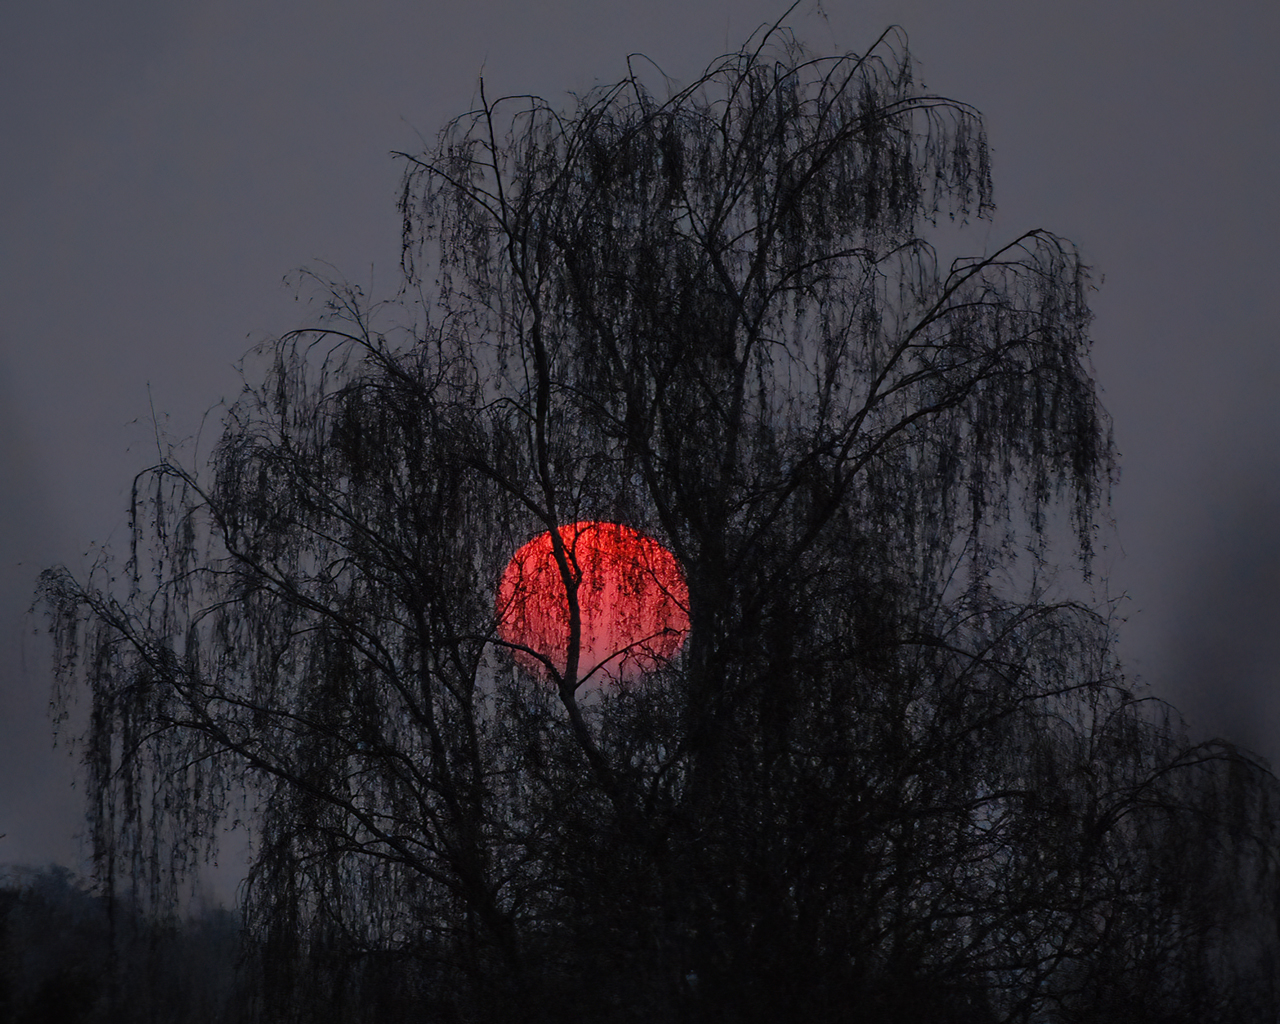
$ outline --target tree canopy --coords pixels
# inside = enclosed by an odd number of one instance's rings
[[[1109,425],[1089,369],[1088,270],[1069,241],[1033,229],[984,256],[946,259],[925,236],[992,211],[988,145],[976,110],[917,88],[904,34],[890,29],[864,53],[818,58],[776,25],[663,99],[646,86],[639,57],[624,80],[559,108],[531,96],[487,98],[404,162],[404,289],[388,304],[334,284],[324,319],[262,348],[206,468],[167,456],[135,482],[128,571],[43,579],[58,646],[59,701],[90,700],[84,745],[95,857],[104,882],[159,900],[206,856],[228,814],[251,823],[255,858],[243,893],[269,1014],[310,1020],[324,1006],[355,1020],[384,998],[453,1020],[812,1019],[999,1021],[1150,1019],[1187,1007],[1224,1022],[1275,1009],[1276,930],[1251,915],[1238,885],[1274,893],[1271,787],[1258,764],[1223,743],[1188,746],[1173,718],[1131,692],[1112,656],[1113,616],[1088,588],[1115,465]],[[687,582],[688,638],[634,682],[602,683],[581,660],[585,575],[570,524],[617,522],[670,550]],[[502,630],[499,579],[516,549],[545,532],[562,591],[566,656],[553,658]]]

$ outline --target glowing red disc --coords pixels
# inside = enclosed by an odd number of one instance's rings
[[[687,584],[673,554],[656,541],[620,524],[586,521],[559,528],[571,572],[581,577],[577,589],[581,626],[577,679],[606,677],[613,682],[630,682],[675,656],[689,628]],[[547,658],[561,675],[566,671],[570,641],[568,590],[554,555],[551,532],[535,537],[516,552],[501,577],[496,604],[498,634],[503,641],[530,649],[513,651],[518,663],[545,679],[551,679],[546,664],[529,650]]]

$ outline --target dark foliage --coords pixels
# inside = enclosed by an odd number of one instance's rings
[[[921,234],[991,210],[986,138],[975,110],[917,89],[902,34],[890,31],[865,54],[816,59],[775,29],[662,101],[633,75],[561,112],[532,97],[499,98],[448,125],[432,152],[406,155],[401,326],[354,290],[334,287],[326,321],[267,347],[203,474],[167,458],[137,481],[129,571],[82,581],[55,570],[44,581],[60,652],[60,700],[91,699],[85,747],[96,856],[104,879],[127,878],[158,900],[193,866],[233,809],[254,825],[256,857],[245,895],[266,1020],[596,1020],[1021,1021],[1274,1019],[1277,933],[1251,896],[1275,900],[1270,776],[1225,743],[1187,747],[1175,722],[1127,689],[1111,657],[1111,612],[1092,600],[1090,562],[1114,468],[1108,426],[1088,370],[1088,274],[1069,242],[1037,229],[986,256],[942,261]],[[681,655],[634,686],[599,687],[572,655],[552,686],[530,677],[496,636],[494,588],[510,554],[533,535],[587,518],[622,522],[667,544],[687,574],[691,630]],[[556,546],[576,650],[578,575],[571,548]]]
[[[181,920],[171,914],[158,919],[123,901],[111,901],[91,893],[64,868],[10,870],[0,890],[0,1023],[12,1024],[201,1024],[246,1019],[247,993],[235,970],[240,948],[238,921],[226,911],[211,911]]]

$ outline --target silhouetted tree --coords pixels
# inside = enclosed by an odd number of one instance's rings
[[[269,1019],[359,1019],[379,998],[451,1020],[841,1020],[1028,1021],[1068,1015],[1116,990],[1115,962],[1155,992],[1197,968],[1173,954],[1209,927],[1227,862],[1255,859],[1270,811],[1254,805],[1221,819],[1206,789],[1223,771],[1256,804],[1262,777],[1226,746],[1191,748],[1126,690],[1111,657],[1112,619],[1092,606],[1090,560],[1112,477],[1112,444],[1088,368],[1088,274],[1069,242],[1037,229],[982,257],[940,259],[924,232],[991,211],[987,140],[975,110],[916,88],[903,34],[890,30],[864,54],[815,58],[775,26],[664,100],[645,87],[637,61],[626,79],[561,111],[528,96],[491,100],[445,127],[433,151],[404,156],[404,289],[391,312],[334,286],[324,322],[264,347],[205,473],[167,457],[137,480],[127,573],[46,574],[63,698],[90,696],[86,759],[98,870],[159,897],[196,864],[232,806],[256,829],[247,905]],[[582,663],[582,567],[559,528],[594,520],[625,523],[669,547],[687,576],[690,629],[683,651],[636,683],[603,686]],[[570,626],[564,662],[528,648],[517,662],[495,619],[496,582],[514,550],[550,530]],[[1193,819],[1200,829],[1189,852],[1177,832]]]

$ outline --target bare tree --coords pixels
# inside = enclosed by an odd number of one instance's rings
[[[1154,913],[1161,858],[1153,833],[1220,763],[1261,785],[1226,747],[1189,748],[1131,697],[1110,656],[1111,620],[1091,604],[1089,564],[1114,468],[1109,429],[1088,369],[1088,274],[1069,242],[1035,229],[986,256],[941,260],[923,233],[991,211],[987,141],[975,110],[916,88],[903,34],[891,29],[863,54],[815,58],[775,25],[663,100],[643,85],[644,64],[563,112],[530,96],[492,99],[447,126],[430,152],[404,155],[404,289],[391,310],[334,286],[325,321],[266,347],[204,473],[167,457],[137,480],[126,582],[46,573],[63,701],[82,691],[93,701],[85,748],[98,870],[157,894],[193,868],[233,806],[254,826],[256,858],[245,895],[276,1016],[341,1005],[352,1020],[380,990],[454,1020],[541,1020],[571,1007],[583,1019],[845,1019],[851,1005],[880,1020],[1040,1020],[1104,983],[1097,952],[1135,914],[1172,936],[1186,915]],[[669,548],[687,577],[690,627],[682,652],[630,685],[597,686],[580,660],[584,569],[560,528],[583,521],[621,522]],[[549,532],[568,626],[564,659],[501,637],[495,617],[496,584],[514,550]],[[1076,599],[1051,598],[1061,575],[1081,580]]]

